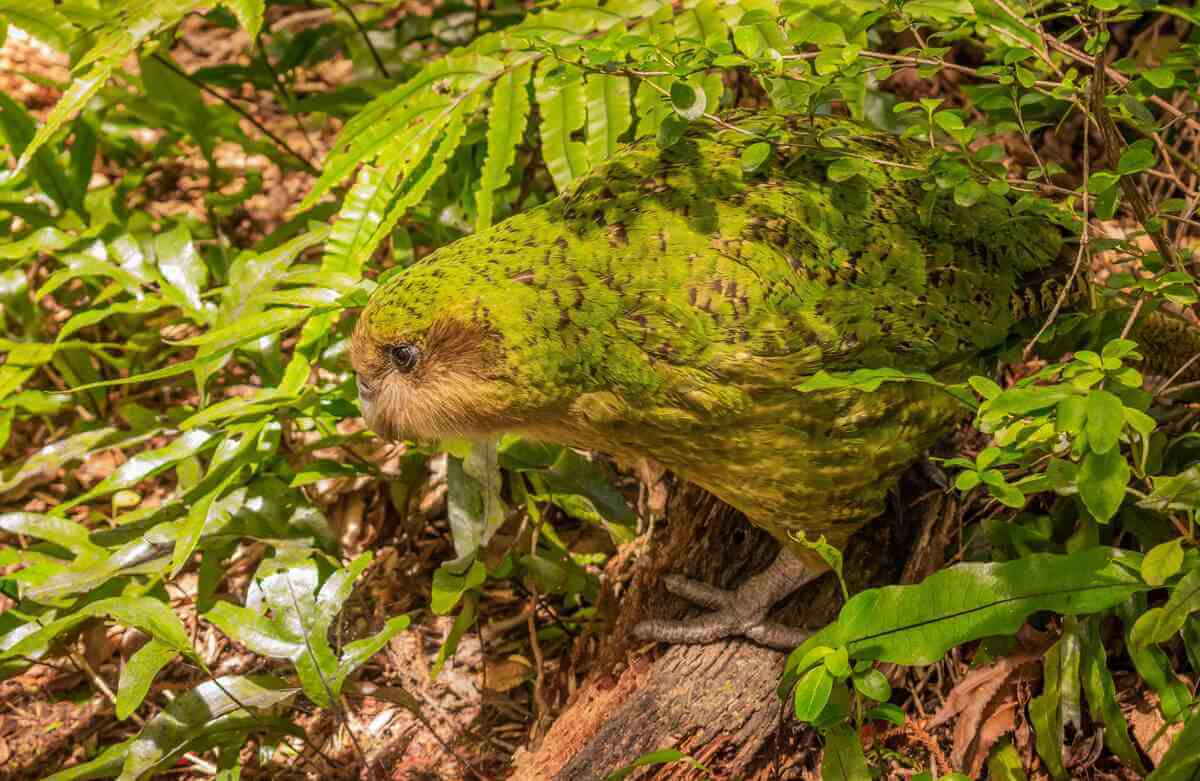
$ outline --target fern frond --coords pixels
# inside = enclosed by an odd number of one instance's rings
[[[395,183],[382,168],[368,165],[361,168],[355,183],[346,196],[335,221],[325,248],[322,271],[338,273],[354,273],[357,269],[354,259],[363,255],[365,250],[368,257],[373,247],[368,248],[376,227],[381,223],[394,194]]]
[[[535,93],[541,118],[540,128],[544,159],[557,189],[561,192],[577,177],[588,169],[587,149],[582,142],[572,140],[572,135],[584,125],[586,109],[583,80],[577,69],[566,66],[570,70],[575,71],[574,78],[569,77],[566,83],[560,86],[550,86],[546,84],[547,75],[556,65],[553,61],[543,60],[539,65],[535,83]]]
[[[64,15],[50,23],[56,28],[65,20],[96,31],[95,43],[73,67],[71,85],[51,111],[45,122],[37,131],[16,164],[18,171],[28,165],[34,154],[104,86],[115,70],[151,36],[177,23],[187,14],[203,6],[212,5],[211,0],[125,0],[107,5],[101,11],[102,16],[93,29],[93,18],[68,20]],[[17,10],[28,5],[20,0],[0,0],[4,4],[0,9],[7,14],[10,3]],[[263,0],[238,0],[241,6],[261,5]],[[86,7],[77,4],[72,11]]]
[[[397,161],[382,172],[371,209],[363,215],[354,236],[358,239],[349,252],[328,264],[325,268],[358,276],[373,252],[387,237],[400,219],[423,198],[444,173],[449,159],[457,149],[465,133],[467,118],[478,108],[483,96],[475,93],[455,114],[444,128],[435,150],[430,154],[422,157],[414,169],[403,174],[398,173],[401,167]],[[343,217],[340,213],[335,228],[343,224]],[[348,221],[353,221],[356,217],[352,213],[346,215]]]
[[[373,161],[377,156],[387,157],[388,149],[410,158],[407,171],[420,162],[420,157],[430,150],[439,133],[451,120],[456,106],[491,87],[493,79],[505,69],[499,60],[475,54],[446,57],[432,64],[408,81],[372,101],[344,127],[334,148],[324,162],[322,174],[298,209],[311,208],[321,197],[347,177],[360,164]]]
[[[67,49],[74,35],[69,20],[53,4],[44,0],[0,0],[0,17],[12,25],[18,27],[53,48],[63,51]]]
[[[516,148],[523,137],[531,108],[528,89],[533,67],[527,63],[503,74],[492,91],[492,105],[488,116],[487,153],[480,179],[476,200],[476,230],[481,230],[491,225],[495,207],[495,191],[504,185],[509,170],[515,158]]]
[[[665,95],[670,86],[671,78],[666,76],[655,76],[642,79],[635,94],[635,102],[637,114],[637,125],[634,137],[640,138],[655,135],[663,121],[673,110],[668,99]]]
[[[466,119],[476,111],[483,99],[481,91],[467,91],[461,96],[448,101],[442,96],[430,93],[435,100],[417,100],[414,110],[428,113],[430,104],[436,104],[441,109],[424,123],[411,127],[408,134],[396,140],[397,149],[381,168],[365,167],[339,213],[326,249],[325,270],[359,276],[365,263],[403,215],[425,195],[445,170],[448,158],[457,150],[465,131]]]
[[[252,41],[256,38],[263,24],[265,0],[224,0],[223,5],[227,6],[234,14],[241,25],[247,31]]]
[[[597,164],[614,154],[619,144],[620,137],[628,130],[632,123],[630,100],[629,79],[623,76],[605,75],[589,75],[586,84],[587,110],[587,152],[592,164]]]
[[[722,9],[715,0],[703,0],[692,8],[686,10],[678,14],[673,21],[673,26],[680,38],[693,40],[702,43],[728,35],[729,29],[727,22],[722,16]]]

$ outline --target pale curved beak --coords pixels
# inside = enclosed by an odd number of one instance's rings
[[[376,424],[375,390],[359,378],[356,382],[358,389],[358,399],[363,418],[369,427],[382,437],[385,436]]]

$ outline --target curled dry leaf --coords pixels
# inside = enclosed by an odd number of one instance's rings
[[[941,707],[926,726],[932,729],[955,718],[951,759],[954,769],[967,773],[971,777],[978,777],[990,751],[997,739],[1015,729],[1020,684],[1036,680],[1041,674],[1039,652],[1024,651],[1014,655],[1001,658],[994,663],[971,671],[952,690]]]
[[[1139,746],[1151,760],[1154,766],[1158,766],[1177,735],[1183,728],[1183,721],[1167,725],[1164,720],[1157,695],[1146,690],[1128,715],[1133,735]]]

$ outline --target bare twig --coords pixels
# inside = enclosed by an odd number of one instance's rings
[[[390,75],[379,53],[371,41],[367,31],[361,23],[350,6],[342,0],[333,0],[333,2],[347,14],[364,41],[374,61],[377,68],[385,79],[391,79]]]
[[[301,163],[308,172],[314,175],[319,175],[319,171],[312,163],[289,146],[284,140],[267,128],[254,116],[229,98],[180,68],[170,61],[157,53],[151,56],[166,67],[199,87],[203,91],[219,100],[248,121],[261,132],[274,142],[280,149]]]

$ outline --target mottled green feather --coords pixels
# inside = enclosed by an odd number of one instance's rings
[[[760,116],[741,118],[738,124],[776,140],[768,170],[747,177],[739,164],[742,148],[757,139],[731,131],[694,132],[668,151],[639,141],[573,184],[561,198],[450,245],[397,276],[375,293],[364,314],[366,332],[378,343],[420,342],[432,323],[449,317],[490,334],[517,431],[624,456],[650,456],[707,488],[785,541],[789,532],[826,533],[839,545],[858,526],[878,513],[896,476],[942,435],[958,410],[953,399],[929,385],[891,382],[872,394],[840,391],[801,394],[794,389],[815,372],[891,366],[956,379],[978,368],[978,356],[1003,342],[1017,319],[1046,308],[1045,293],[1071,266],[1059,261],[1065,234],[1046,216],[1020,212],[1005,198],[991,195],[967,209],[931,186],[928,149],[842,119]],[[840,160],[866,161],[857,176],[834,182],[829,167]]]

